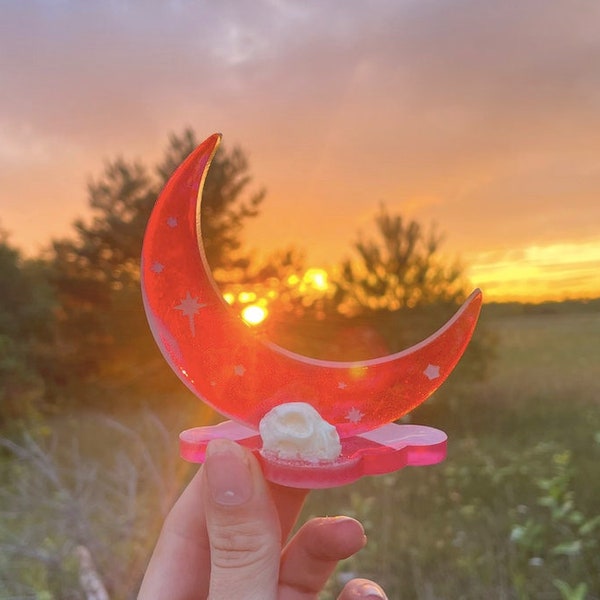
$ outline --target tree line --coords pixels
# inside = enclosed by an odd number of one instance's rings
[[[107,163],[99,177],[88,184],[89,218],[75,221],[71,236],[53,241],[50,248],[36,259],[25,259],[4,232],[0,236],[0,420],[22,418],[36,409],[60,406],[71,401],[109,405],[110,401],[97,389],[128,389],[130,399],[168,392],[179,385],[158,353],[146,322],[139,289],[141,248],[145,227],[158,194],[176,167],[199,144],[194,132],[188,128],[179,135],[171,135],[161,160],[153,166],[119,157]],[[267,333],[278,343],[304,353],[333,358],[365,358],[381,351],[396,351],[442,324],[469,292],[462,265],[447,259],[441,250],[443,236],[381,206],[374,220],[374,236],[361,238],[353,244],[353,256],[331,270],[327,293],[312,297],[290,282],[300,281],[308,266],[300,248],[283,248],[262,259],[242,242],[245,224],[259,214],[267,192],[255,187],[245,153],[239,148],[220,148],[209,170],[203,194],[202,213],[203,238],[209,264],[224,293],[232,289],[274,288]],[[484,361],[480,360],[476,370],[481,373]]]

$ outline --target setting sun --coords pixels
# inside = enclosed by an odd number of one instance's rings
[[[261,306],[254,304],[246,306],[242,311],[241,314],[243,320],[249,325],[257,325],[261,323],[265,320],[268,315],[268,310]]]
[[[307,287],[311,288],[318,291],[324,291],[328,289],[328,273],[324,269],[318,268],[309,268],[304,275],[302,279],[303,284]]]

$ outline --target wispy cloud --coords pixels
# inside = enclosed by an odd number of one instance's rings
[[[473,282],[483,288],[489,300],[538,300],[551,299],[560,300],[568,298],[589,297],[600,297],[600,238],[579,242],[552,244],[544,246],[529,246],[506,252],[484,252],[473,256],[469,273]]]

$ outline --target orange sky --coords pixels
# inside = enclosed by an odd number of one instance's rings
[[[222,130],[225,146],[239,145],[248,153],[256,184],[269,191],[260,218],[248,229],[249,242],[265,250],[290,243],[306,248],[313,264],[323,264],[345,255],[359,231],[367,232],[380,203],[427,224],[435,222],[446,236],[444,251],[463,260],[474,284],[482,287],[488,299],[533,300],[600,295],[600,5],[592,2],[550,3],[545,1],[403,0],[305,3],[287,0],[236,1],[142,0],[88,3],[71,0],[4,3],[0,39],[0,225],[11,233],[11,242],[33,254],[53,237],[69,233],[73,219],[86,214],[85,182],[101,172],[104,161],[119,155],[151,161],[160,156],[168,134],[192,125],[200,138]]]

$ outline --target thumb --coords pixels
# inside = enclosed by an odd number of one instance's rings
[[[209,596],[210,600],[276,600],[281,548],[281,534],[278,516],[259,465],[254,456],[240,446],[228,440],[213,440],[208,444],[205,464],[203,468],[205,511],[211,558],[211,570]]]

